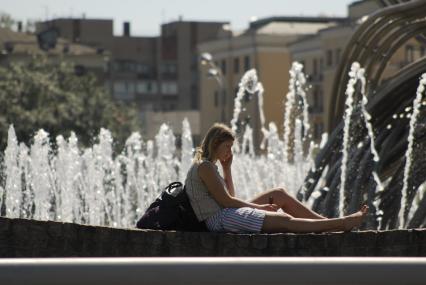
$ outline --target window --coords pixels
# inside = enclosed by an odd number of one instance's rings
[[[221,69],[223,74],[225,75],[226,73],[226,66],[227,68],[226,64],[226,60],[225,59],[221,61]]]
[[[114,81],[113,89],[114,97],[116,97],[118,99],[131,99],[134,97],[135,89],[135,85],[133,82],[121,81],[116,81],[115,83]]]
[[[234,73],[239,73],[240,65],[239,58],[237,57],[235,58],[234,59]]]
[[[407,63],[410,63],[414,61],[414,47],[410,45],[407,45],[405,49],[405,59]]]
[[[162,74],[173,75],[175,75],[177,72],[177,65],[173,63],[163,63],[160,68]]]
[[[191,92],[191,109],[194,110],[198,109],[199,108],[198,99],[198,90],[196,85],[191,85],[190,94]]]
[[[245,56],[244,59],[244,71],[248,71],[250,68],[251,63],[250,62],[250,58],[249,56]]]
[[[149,65],[140,63],[137,63],[136,67],[136,71],[139,73],[144,74],[149,74],[151,70]]]
[[[237,85],[234,89],[234,98],[237,97],[238,92],[239,90],[239,86]]]
[[[157,93],[157,85],[155,81],[138,81],[136,85],[136,92],[138,93],[153,94]]]
[[[113,87],[114,85],[113,89],[114,93],[125,93],[126,91],[126,87],[125,82],[115,81]]]
[[[319,112],[323,112],[323,92],[322,87],[319,87],[318,90],[318,108]]]
[[[136,88],[137,93],[148,93],[148,82],[141,81],[143,82],[138,82]]]
[[[154,105],[151,103],[144,103],[144,104],[140,106],[142,112],[147,111],[153,111],[154,109]]]
[[[333,60],[332,56],[333,56],[332,50],[327,50],[326,55],[326,61],[327,67],[331,67],[333,64]]]
[[[317,112],[318,100],[318,88],[316,87],[314,87],[313,92],[313,104],[312,109],[314,114],[315,113]]]
[[[178,90],[177,83],[173,81],[163,81],[161,84],[161,93],[163,94],[170,95],[174,95],[178,93]]]
[[[319,140],[321,137],[324,130],[324,126],[322,122],[318,123],[315,123],[314,126],[314,135],[315,139]]]
[[[135,92],[135,83],[133,82],[127,82],[127,91],[128,93],[133,95]]]
[[[341,50],[340,48],[336,50],[336,64],[339,64],[341,59]]]
[[[217,107],[218,107],[219,103],[218,100],[219,102],[219,92],[216,90],[214,93],[214,106]]]
[[[313,62],[313,73],[314,77],[316,77],[318,73],[318,63],[317,59],[314,59]]]

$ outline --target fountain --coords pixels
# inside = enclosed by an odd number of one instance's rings
[[[125,227],[133,227],[139,217],[148,205],[169,182],[178,180],[183,181],[191,162],[194,148],[189,123],[184,119],[182,126],[182,147],[178,153],[175,147],[175,137],[169,126],[163,124],[154,140],[144,141],[139,133],[134,133],[126,141],[124,150],[118,154],[112,153],[113,138],[108,130],[101,128],[96,144],[86,149],[78,149],[78,138],[72,133],[68,140],[61,136],[56,137],[56,147],[51,147],[49,134],[42,130],[38,131],[34,138],[34,144],[28,147],[18,142],[12,125],[10,126],[8,144],[5,151],[4,172],[5,184],[0,193],[0,204],[4,204],[6,217],[10,217],[60,221],[96,225],[103,225]],[[263,109],[260,105],[259,110],[262,119],[263,145],[267,144],[266,156],[256,156],[253,141],[253,129],[247,124],[241,145],[235,151],[234,170],[236,189],[243,189],[238,193],[243,198],[249,198],[266,189],[282,185],[295,194],[301,184],[310,164],[310,159],[305,157],[300,143],[291,143],[296,146],[294,156],[298,163],[289,163],[284,160],[283,150],[284,142],[279,138],[276,125],[270,122],[268,131],[265,127]],[[231,125],[235,130],[239,112],[242,108],[241,98],[245,91],[263,96],[263,86],[257,79],[256,70],[249,70],[242,79],[236,100],[234,115]],[[296,119],[297,133],[302,133],[301,120]],[[291,76],[300,76],[301,66],[295,65],[300,70]],[[282,169],[286,169],[292,175],[283,175]],[[301,140],[300,136],[296,134],[295,139]]]
[[[113,138],[108,130],[101,129],[96,144],[86,149],[78,148],[78,139],[73,132],[67,140],[61,136],[56,137],[56,148],[52,149],[49,134],[42,130],[36,132],[33,145],[27,146],[18,142],[12,125],[9,130],[8,143],[3,160],[5,184],[0,190],[0,201],[7,217],[13,217],[124,227],[132,227],[148,205],[169,182],[178,180],[183,181],[191,162],[194,149],[189,122],[185,119],[182,124],[182,147],[178,153],[175,147],[175,137],[169,126],[163,124],[154,140],[144,141],[140,134],[134,133],[127,139],[124,150],[116,155],[112,151]],[[361,193],[354,195],[357,191],[349,191],[346,182],[346,172],[353,176],[354,155],[359,149],[370,150],[371,155],[361,159],[363,163],[380,163],[366,98],[364,70],[355,62],[350,72],[351,78],[346,92],[348,96],[342,149],[340,199],[328,200],[323,198],[337,189],[338,184],[334,183],[329,186],[311,188],[318,181],[312,177],[312,173],[321,174],[321,182],[327,184],[330,173],[336,172],[337,167],[315,163],[312,157],[313,148],[319,147],[312,142],[306,154],[303,146],[309,138],[309,128],[303,66],[295,62],[290,72],[290,87],[287,96],[283,139],[279,137],[277,126],[272,122],[265,129],[263,111],[260,104],[261,132],[265,135],[261,145],[266,151],[266,155],[255,155],[253,140],[253,129],[246,125],[242,141],[235,150],[233,169],[235,185],[239,196],[245,200],[266,189],[282,186],[320,212],[333,215],[342,214],[346,204],[355,204]],[[263,86],[257,79],[256,70],[250,70],[243,76],[236,99],[234,114],[231,125],[235,130],[239,112],[243,107],[240,98],[245,91],[256,93],[263,102]],[[379,206],[382,201],[375,196],[383,191],[384,187],[374,167],[368,167],[370,175],[376,183],[375,192],[368,204]],[[367,137],[359,136],[361,143],[354,147],[355,140],[354,130],[366,129]],[[362,104],[357,104],[354,95],[357,82],[361,82]],[[322,151],[327,150],[326,134],[320,146]],[[421,99],[416,98],[413,110],[419,109]],[[381,209],[377,209],[373,216],[380,221]],[[424,78],[418,90],[418,97],[423,93]],[[405,194],[400,203],[408,208]],[[405,169],[404,182],[408,180],[409,172]],[[416,120],[418,113],[413,113],[410,120]],[[411,149],[407,153],[407,162],[411,156]],[[414,133],[409,136],[412,145]],[[415,121],[409,124],[414,128]],[[310,175],[305,178],[310,168]],[[340,211],[335,211],[337,205]]]
[[[179,158],[175,146],[175,136],[169,127],[163,124],[154,139],[144,142],[140,134],[134,133],[127,139],[124,150],[115,156],[112,149],[113,139],[108,130],[101,129],[97,143],[86,149],[78,149],[78,139],[73,132],[67,140],[61,136],[56,137],[56,148],[52,149],[48,133],[42,130],[36,132],[33,145],[28,147],[18,142],[12,125],[9,130],[8,143],[3,160],[5,184],[0,190],[0,197],[6,216],[44,220],[51,220],[96,225],[132,227],[148,205],[170,181],[183,180],[190,165],[194,148],[188,120],[182,122],[182,146]],[[376,145],[384,139],[376,141],[366,98],[364,70],[355,62],[349,73],[351,77],[347,87],[347,109],[343,126],[335,131],[343,133],[341,161],[334,165],[321,164],[322,152],[327,151],[326,134],[320,146],[321,150],[315,164],[311,155],[316,145],[311,141],[309,151],[304,152],[304,145],[309,138],[307,114],[307,104],[304,85],[306,81],[300,63],[294,63],[290,72],[290,87],[287,96],[283,139],[279,137],[277,126],[272,122],[265,129],[263,111],[260,107],[261,131],[264,135],[262,145],[266,151],[266,155],[255,155],[253,140],[253,129],[246,125],[241,145],[237,144],[233,169],[235,185],[239,196],[244,199],[254,196],[259,192],[273,187],[282,186],[320,212],[332,216],[354,210],[364,193],[352,190],[354,182],[347,184],[348,179],[370,179],[369,186],[361,191],[370,193],[367,201],[374,209],[367,227],[376,228],[381,221],[383,199],[379,198],[390,184],[389,177],[385,183],[381,182],[377,168],[381,162]],[[420,109],[426,74],[419,86],[411,117],[407,161],[404,172],[404,185],[400,202],[405,214],[410,208],[407,202],[410,169],[415,135],[414,130]],[[236,99],[234,114],[231,125],[235,130],[239,112],[243,107],[240,98],[245,91],[257,93],[263,101],[263,86],[257,79],[256,70],[250,70],[243,76]],[[357,83],[361,84],[361,104],[354,98]],[[354,172],[356,162],[367,169],[361,173]],[[400,226],[406,225],[406,218],[400,212]],[[334,178],[338,172],[341,183]],[[335,194],[340,189],[339,195]]]
[[[320,213],[332,217],[353,212],[363,203],[367,203],[371,209],[363,228],[382,229],[423,227],[426,223],[425,164],[424,160],[426,127],[423,93],[426,77],[419,78],[425,71],[426,58],[405,67],[386,83],[380,81],[384,66],[406,37],[393,41],[397,33],[406,28],[413,37],[425,24],[422,1],[415,1],[380,11],[366,19],[359,27],[353,39],[366,44],[349,44],[343,55],[334,85],[331,101],[330,124],[337,124],[330,135],[325,134],[319,146],[310,141],[305,80],[302,64],[294,63],[290,71],[289,91],[285,99],[284,134],[281,138],[274,122],[266,124],[263,112],[263,86],[258,80],[256,70],[250,70],[242,77],[234,104],[234,112],[230,124],[232,129],[243,133],[241,144],[235,144],[235,159],[233,165],[234,182],[238,197],[246,199],[264,190],[281,186]],[[115,155],[112,148],[113,140],[109,131],[101,128],[96,144],[86,149],[78,148],[78,138],[72,133],[69,138],[57,136],[55,147],[51,146],[49,134],[42,130],[38,131],[31,146],[19,143],[12,125],[8,133],[8,143],[1,166],[0,209],[3,216],[122,227],[132,227],[148,205],[169,182],[183,179],[191,162],[194,147],[189,123],[185,120],[182,125],[182,149],[175,149],[175,136],[169,126],[162,125],[154,140],[144,140],[140,134],[134,133],[128,139],[122,152]],[[238,129],[238,117],[243,108],[242,99],[246,91],[258,96],[260,125],[259,131],[246,124],[244,129]],[[264,154],[256,156],[252,133],[258,131],[263,134],[260,146]],[[377,46],[373,38],[384,38],[382,45]],[[340,118],[346,105],[344,122]],[[318,152],[316,158],[311,157],[316,148]],[[387,26],[390,18],[393,22]]]

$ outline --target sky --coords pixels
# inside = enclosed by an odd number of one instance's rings
[[[250,19],[278,16],[347,16],[347,6],[356,0],[118,0],[36,0],[0,0],[0,12],[8,13],[15,19],[24,22],[29,19],[34,20],[43,20],[61,17],[79,17],[109,19],[114,19],[114,34],[118,35],[122,34],[122,25],[124,21],[131,21],[131,34],[135,36],[154,36],[159,34],[161,23],[178,20],[181,16],[183,20],[218,21],[230,21],[232,30],[242,30],[248,27]]]

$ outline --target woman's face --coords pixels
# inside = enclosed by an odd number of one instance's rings
[[[218,160],[225,161],[229,159],[231,157],[232,153],[233,140],[228,140],[219,144],[216,150],[216,157]]]

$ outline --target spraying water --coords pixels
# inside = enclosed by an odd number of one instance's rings
[[[182,122],[182,147],[179,152],[175,146],[176,139],[170,127],[164,124],[160,128],[154,140],[143,141],[140,134],[134,133],[127,139],[124,150],[116,156],[112,150],[113,140],[109,130],[101,129],[97,143],[88,148],[82,149],[78,147],[78,138],[73,134],[67,139],[61,136],[56,137],[56,149],[51,149],[49,134],[42,130],[36,133],[33,144],[28,147],[18,142],[12,125],[9,130],[8,143],[4,156],[3,169],[4,185],[0,185],[0,202],[6,210],[6,216],[46,220],[68,221],[86,224],[127,227],[132,227],[149,204],[167,184],[178,179],[182,180],[192,160],[193,146],[191,131],[188,121]],[[284,140],[280,139],[277,126],[271,121],[267,130],[264,125],[263,102],[263,87],[257,80],[256,72],[252,69],[242,78],[235,103],[234,115],[231,124],[235,130],[241,107],[241,99],[245,92],[258,92],[261,127],[266,155],[254,155],[253,130],[248,124],[243,135],[242,152],[236,152],[233,167],[234,182],[238,197],[245,199],[250,198],[267,189],[283,185],[293,196],[298,192],[310,167],[315,171],[322,171],[321,180],[325,180],[329,167],[316,169],[311,156],[315,147],[311,141],[308,157],[303,155],[303,142],[308,136],[307,105],[303,85],[305,81],[301,65],[294,64],[286,104],[286,115],[299,108],[298,116],[293,117],[295,126],[293,146],[294,156],[292,163],[287,162],[291,129],[288,120],[284,126]],[[363,82],[363,72],[356,63],[352,68],[347,94],[352,97],[357,79]],[[373,129],[369,123],[370,117],[365,108],[367,101],[363,99],[363,113],[370,136],[374,161],[379,159],[374,147]],[[328,189],[319,183],[308,201],[309,206]],[[353,110],[347,110],[345,132],[349,133],[349,119]],[[418,92],[423,92],[426,79],[424,74]],[[409,152],[407,152],[406,178],[409,174]],[[348,108],[352,108],[353,97],[346,100]],[[324,134],[320,147],[324,146],[328,136]],[[412,121],[419,115],[413,107]],[[347,149],[348,135],[342,148]],[[361,90],[365,98],[364,84]],[[416,99],[414,107],[419,105]],[[408,138],[413,138],[412,132]]]
[[[284,153],[286,161],[289,162],[290,161],[291,143],[291,138],[292,130],[296,131],[294,132],[301,131],[299,127],[297,131],[294,129],[296,122],[298,109],[302,107],[303,133],[303,141],[307,136],[310,128],[308,110],[309,106],[307,102],[305,88],[306,78],[303,72],[303,65],[297,62],[293,62],[292,67],[290,70],[289,91],[286,96],[285,104],[284,119]],[[296,139],[294,142],[298,142]]]
[[[352,64],[349,74],[350,79],[347,85],[346,92],[346,96],[345,104],[346,108],[344,116],[343,142],[342,153],[341,180],[339,199],[339,211],[340,217],[344,215],[345,188],[346,178],[346,174],[348,159],[348,154],[350,134],[349,135],[350,130],[351,116],[352,118],[354,100],[353,96],[355,91],[355,86],[359,78],[360,74],[359,75],[360,65],[356,62]]]
[[[258,80],[257,73],[255,69],[251,69],[244,74],[239,84],[239,88],[236,96],[234,100],[234,106],[233,117],[230,122],[232,131],[237,133],[237,123],[239,115],[242,110],[242,106],[241,101],[246,91],[252,94],[256,92],[259,85],[258,84]]]
[[[264,150],[265,148],[265,144],[268,137],[268,131],[265,127],[265,118],[263,108],[263,97],[264,89],[262,83],[259,82],[257,87],[258,93],[258,104],[260,121],[261,131],[263,135],[263,138],[260,145],[260,149]]]
[[[425,92],[426,78],[426,73],[422,75],[416,94],[416,98],[413,102],[413,112],[410,118],[408,139],[408,145],[406,155],[405,154],[406,160],[404,170],[404,175],[402,193],[401,204],[398,219],[399,217],[399,227],[402,228],[406,225],[405,215],[408,187],[408,181],[410,173],[412,161],[412,156],[414,141],[414,135],[417,122],[423,98],[423,93]]]
[[[368,101],[366,93],[366,84],[365,71],[363,68],[359,68],[357,73],[358,75],[358,79],[361,83],[361,93],[362,97],[361,106],[361,111],[363,115],[365,126],[366,126],[368,135],[370,139],[370,150],[373,156],[374,163],[379,163],[380,158],[376,149],[375,144],[375,137],[372,125],[370,122],[372,116],[368,112],[366,108]],[[374,209],[369,209],[375,212],[379,225],[379,229],[381,226],[382,216],[383,212],[379,209],[380,199],[380,195],[374,195],[378,197],[375,201],[371,202]],[[375,170],[372,171],[373,178],[376,183],[376,187],[375,192],[376,194],[383,191],[384,187],[382,182],[379,176]]]

